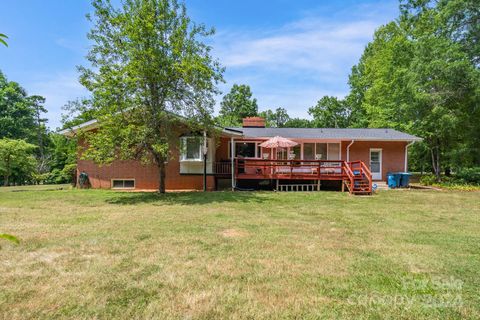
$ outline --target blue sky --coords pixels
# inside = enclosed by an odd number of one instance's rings
[[[216,28],[217,34],[209,40],[214,49],[214,53],[226,68],[225,83],[220,88],[225,93],[234,83],[250,85],[261,109],[285,107],[292,116],[309,117],[306,110],[324,95],[344,96],[348,91],[347,82],[351,67],[358,62],[365,46],[372,38],[374,29],[398,16],[398,2],[394,0],[339,1],[289,0],[244,0],[240,1],[222,0],[186,0],[188,11],[193,20]],[[19,82],[29,93],[45,96],[50,128],[55,128],[60,125],[61,107],[69,100],[88,95],[87,91],[78,83],[76,65],[86,65],[85,57],[89,46],[86,34],[90,27],[84,15],[91,11],[90,1],[86,0],[11,0],[3,3],[0,13],[0,32],[9,35],[9,48],[0,47],[0,68],[10,80]]]

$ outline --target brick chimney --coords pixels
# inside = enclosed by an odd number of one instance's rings
[[[243,127],[246,128],[265,128],[265,119],[261,117],[247,117],[243,119]]]

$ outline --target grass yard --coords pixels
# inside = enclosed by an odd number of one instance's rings
[[[51,190],[44,188],[0,188],[0,232],[15,234],[21,239],[20,246],[0,241],[0,319],[48,319],[65,318],[84,319],[187,318],[202,319],[225,318],[233,319],[326,318],[479,319],[480,313],[480,193],[451,191],[384,191],[373,197],[357,197],[337,192],[300,193],[247,192],[158,194],[146,193],[124,193],[94,190]]]

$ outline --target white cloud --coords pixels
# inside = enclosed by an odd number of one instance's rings
[[[222,89],[227,92],[233,83],[242,83],[250,85],[261,109],[280,107],[285,107],[292,116],[307,117],[308,108],[313,105],[324,95],[343,97],[348,91],[348,76],[353,65],[357,63],[368,42],[372,40],[374,31],[383,24],[393,19],[397,12],[397,3],[384,3],[380,2],[369,5],[360,5],[347,8],[334,12],[320,8],[321,12],[313,10],[305,14],[304,18],[286,24],[276,28],[249,30],[222,30],[216,35],[212,44],[214,53],[226,67],[227,71],[225,76],[227,83]],[[332,13],[326,17],[325,12]]]
[[[348,23],[331,23],[321,20],[314,20],[310,19],[298,22],[277,30],[264,32],[269,34],[263,35],[253,34],[240,35],[236,33],[223,33],[218,36],[214,44],[215,51],[227,68],[254,67],[265,69],[305,69],[309,72],[321,72],[330,73],[338,71],[339,62],[355,60],[362,51],[365,45],[371,38],[374,31],[379,24],[373,21],[356,21]]]

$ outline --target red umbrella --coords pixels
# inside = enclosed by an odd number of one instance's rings
[[[260,144],[260,147],[273,149],[274,148],[284,148],[293,147],[297,145],[298,145],[298,143],[282,137],[278,136],[276,136]]]

